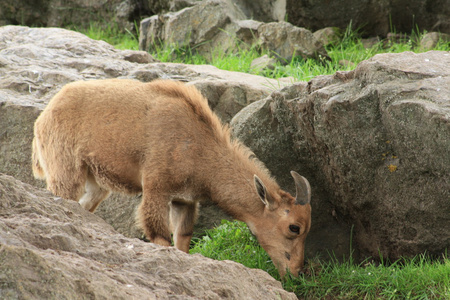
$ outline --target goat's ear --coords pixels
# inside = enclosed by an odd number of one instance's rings
[[[268,197],[265,185],[263,183],[260,178],[256,175],[254,175],[254,181],[255,187],[259,197],[268,209],[269,208],[271,204]]]

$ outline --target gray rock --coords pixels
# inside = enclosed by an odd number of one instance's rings
[[[434,48],[438,45],[439,42],[448,43],[450,43],[450,34],[441,33],[437,32],[429,32],[425,34],[424,34],[421,40],[420,41],[420,47],[425,50],[430,50]]]
[[[253,20],[239,20],[235,22],[237,23],[238,28],[236,32],[236,38],[239,40],[237,41],[241,41],[246,45],[252,46],[257,40],[258,36],[258,27],[264,23]]]
[[[372,38],[361,39],[361,43],[363,44],[364,48],[369,49],[373,47],[378,45],[381,41],[379,37],[370,37]]]
[[[197,4],[203,0],[172,0],[166,1],[168,0],[162,2],[170,3],[169,4],[169,11],[174,12],[184,9],[184,8],[193,6]]]
[[[325,46],[330,45],[335,45],[341,42],[342,36],[342,32],[340,28],[336,27],[325,27],[314,32],[313,34],[316,39]]]
[[[264,55],[252,61],[250,68],[251,71],[260,71],[266,69],[274,70],[275,69],[275,65],[277,61],[275,58],[271,58],[267,55]]]
[[[144,51],[124,50],[123,52],[122,50],[123,58],[124,60],[137,63],[144,64],[159,62],[159,61],[152,57],[148,52]]]
[[[264,48],[276,54],[281,60],[281,61],[289,63],[292,58],[298,56],[305,58],[313,58],[326,57],[328,56],[323,46],[314,36],[311,31],[307,30],[307,29],[294,26],[289,23],[283,21],[281,22],[275,22],[264,24],[258,27],[259,45]]]
[[[397,54],[381,54],[359,64],[354,71],[337,73],[329,76],[318,76],[306,84],[300,83],[274,93],[267,99],[253,103],[235,116],[231,123],[235,132],[266,164],[280,181],[289,180],[284,170],[290,166],[310,180],[313,192],[313,226],[308,238],[307,251],[317,251],[321,246],[333,250],[337,257],[349,254],[350,226],[353,226],[353,249],[360,252],[362,257],[383,255],[393,259],[425,252],[440,255],[450,245],[450,201],[450,104],[450,53],[434,51],[419,54],[406,52]],[[322,245],[318,237],[323,237]]]
[[[135,239],[127,238],[117,232],[100,218],[84,210],[75,202],[54,197],[49,193],[21,182],[11,177],[0,173],[0,261],[1,295],[4,299],[162,299],[298,299],[295,295],[283,290],[281,284],[265,272],[257,269],[249,269],[240,264],[229,261],[217,261],[198,255],[189,255],[174,248],[163,247]]]

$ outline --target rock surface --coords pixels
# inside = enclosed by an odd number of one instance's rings
[[[147,53],[139,51],[121,51],[102,41],[96,41],[76,32],[54,28],[32,28],[17,26],[0,26],[0,171],[13,176],[25,182],[42,187],[44,183],[34,179],[31,170],[31,145],[34,121],[53,95],[66,84],[73,81],[109,78],[130,78],[146,81],[163,78],[187,81],[197,87],[209,100],[211,106],[224,121],[228,121],[243,107],[250,103],[265,97],[272,91],[287,84],[278,81],[252,75],[234,72],[223,71],[211,66],[194,66],[179,64],[147,63],[153,61]],[[106,206],[101,205],[97,213],[114,225],[121,233],[136,237],[142,236],[134,225],[134,215],[135,207],[139,202],[139,197],[112,196]],[[220,223],[220,218],[228,218],[224,213],[220,214],[206,203],[200,217],[200,228],[210,227],[215,222]]]
[[[307,83],[299,83],[274,93],[268,98],[249,105],[234,117],[231,124],[234,131],[266,164],[281,181],[289,183],[285,169],[291,167],[310,180],[312,187],[313,225],[307,241],[307,249],[321,247],[336,250],[348,248],[350,235],[350,224],[354,225],[353,239],[356,244],[354,248],[364,256],[378,257],[380,253],[393,259],[425,252],[440,255],[450,244],[450,132],[450,52],[431,51],[426,53],[416,54],[408,52],[397,54],[381,54],[359,64],[354,71],[337,73],[329,76],[319,76]],[[321,241],[317,238],[327,233],[331,235]],[[293,149],[297,155],[292,158]]]
[[[199,255],[189,255],[174,248],[168,248],[124,237],[100,218],[82,209],[77,203],[54,197],[49,193],[21,182],[9,176],[0,173],[0,298],[5,299],[210,299],[298,299],[295,295],[283,290],[280,283],[265,272],[257,269],[249,269],[240,264],[229,261],[215,261]]]

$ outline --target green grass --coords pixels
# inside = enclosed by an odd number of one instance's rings
[[[123,30],[116,25],[101,23],[92,22],[88,27],[83,27],[69,26],[68,29],[72,30],[77,31],[87,36],[92,39],[97,40],[102,40],[112,45],[116,48],[124,50],[128,49],[131,50],[139,50],[139,40],[138,36],[127,30]]]
[[[439,260],[432,260],[423,254],[411,259],[405,258],[392,263],[385,262],[377,263],[367,260],[360,264],[356,264],[350,258],[343,262],[338,262],[335,258],[331,258],[326,261],[316,258],[309,260],[306,274],[298,278],[290,277],[283,281],[283,286],[286,290],[294,292],[300,299],[450,299],[450,259],[446,256]],[[198,253],[217,260],[231,260],[241,263],[250,268],[258,268],[266,271],[276,279],[280,280],[279,275],[269,257],[259,245],[244,223],[223,221],[221,225],[214,229],[208,231],[204,237],[194,240],[191,253]]]
[[[354,69],[358,63],[380,53],[398,53],[406,51],[425,52],[416,44],[423,34],[414,32],[410,36],[404,43],[396,43],[392,44],[382,40],[369,48],[365,48],[358,33],[350,30],[346,30],[339,44],[326,47],[330,60],[323,60],[309,59],[305,60],[294,57],[291,61],[283,63],[277,63],[274,70],[266,70],[252,72],[255,74],[277,79],[283,77],[292,77],[296,80],[308,81],[316,76],[333,74],[337,71],[348,71]],[[151,52],[154,57],[162,62],[170,62],[192,64],[210,64],[224,70],[251,73],[250,67],[252,60],[270,52],[259,49],[255,46],[248,46],[236,41],[236,53],[225,53],[219,49],[215,49],[210,60],[196,53],[194,49],[172,45],[161,45]],[[113,25],[105,25],[92,23],[87,29],[79,29],[79,31],[94,39],[103,40],[120,49],[138,49],[138,37],[130,32],[126,32]],[[440,42],[434,50],[450,51],[450,42]]]
[[[207,257],[213,258],[217,260],[231,260],[239,262],[250,268],[256,268],[264,270],[279,280],[277,271],[266,252],[259,245],[255,237],[249,231],[245,223],[239,222],[232,222],[223,220],[221,225],[212,230],[208,230],[204,236],[200,238],[194,238],[191,247],[190,253],[199,253]]]

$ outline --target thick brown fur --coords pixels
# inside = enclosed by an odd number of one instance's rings
[[[137,216],[138,223],[151,241],[166,246],[170,245],[172,232],[176,247],[187,252],[198,212],[198,204],[201,199],[210,199],[235,218],[246,222],[273,260],[282,275],[288,270],[296,274],[303,266],[304,241],[309,230],[311,209],[309,202],[310,192],[306,179],[296,179],[297,189],[307,189],[306,202],[301,204],[288,193],[282,191],[261,162],[253,158],[253,153],[238,141],[231,138],[230,131],[209,108],[207,100],[193,87],[175,81],[161,80],[148,83],[122,79],[112,79],[70,83],[55,95],[35,123],[32,160],[33,171],[36,177],[46,179],[48,189],[58,196],[77,201],[85,208],[92,211],[112,192],[142,193],[143,197]],[[298,233],[290,231],[292,223],[300,228]]]

